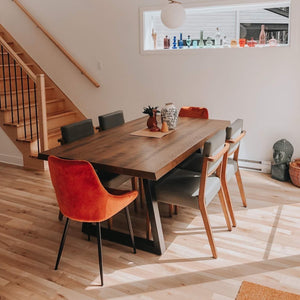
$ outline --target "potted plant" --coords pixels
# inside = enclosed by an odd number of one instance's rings
[[[158,107],[158,106],[153,107],[149,105],[147,106],[149,107],[144,107],[143,113],[149,115],[149,117],[147,121],[147,126],[150,130],[155,128],[159,128],[157,126],[156,113],[159,112]]]

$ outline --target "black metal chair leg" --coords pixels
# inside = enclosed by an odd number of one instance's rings
[[[59,213],[58,219],[61,221],[63,220],[63,215],[60,210]]]
[[[132,227],[131,219],[130,217],[128,205],[125,209],[127,222],[129,231],[130,233],[133,249],[133,253],[136,253],[135,241],[134,240],[134,235]]]
[[[103,268],[102,253],[102,249],[101,232],[101,225],[99,221],[96,225],[97,229],[97,236],[98,252],[99,266],[100,274],[100,278],[101,284],[99,285],[103,286]]]
[[[62,237],[59,250],[56,263],[55,268],[55,270],[57,270],[60,260],[64,245],[65,241],[68,228],[69,222],[69,218],[67,218],[66,221]]]

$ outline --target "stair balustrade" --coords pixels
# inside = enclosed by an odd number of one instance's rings
[[[14,125],[18,127],[17,139],[28,141],[33,141],[35,138],[37,142],[37,152],[40,152],[48,149],[47,122],[45,84],[44,74],[35,75],[22,59],[18,55],[0,35],[0,70],[2,78],[2,83],[0,83],[0,110],[5,111],[4,123]],[[32,153],[34,156],[36,153]]]

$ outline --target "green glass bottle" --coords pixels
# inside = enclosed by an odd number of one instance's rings
[[[204,47],[203,32],[201,29],[200,33],[199,48],[203,48]]]

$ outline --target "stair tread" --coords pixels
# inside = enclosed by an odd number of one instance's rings
[[[5,81],[7,80],[11,80],[9,79],[14,80],[16,79],[14,78],[16,77],[7,77],[9,76],[5,77]],[[20,77],[22,76],[17,76],[16,80],[17,79],[18,80],[22,79],[20,78],[26,79],[26,76]],[[4,81],[4,77],[3,79],[1,76],[0,81]]]
[[[60,127],[59,128],[55,128],[50,130],[48,130],[48,139],[51,138],[56,138],[54,137],[59,138],[61,136],[61,132]],[[32,142],[36,141],[37,137],[36,133],[35,135],[34,133],[32,139],[30,137],[24,138],[26,137],[22,138],[18,138],[17,141],[28,142]]]
[[[23,52],[19,51],[18,52],[14,52],[18,55],[25,54]],[[3,52],[4,55],[6,55],[10,52]],[[1,52],[1,54],[2,54],[2,53]]]
[[[65,117],[69,115],[76,114],[76,112],[74,111],[61,111],[63,112],[56,113],[52,113],[47,115],[47,120],[55,119],[56,118],[61,117]],[[23,124],[25,123],[21,122],[19,124],[16,122],[11,123],[12,122],[8,123],[4,123],[4,125],[11,126],[19,127],[23,126]],[[26,125],[30,124],[30,122],[31,121],[27,120],[25,122]],[[35,124],[35,118],[32,119],[32,124]]]
[[[52,99],[46,100],[46,104],[52,104],[50,103],[60,102],[66,100],[63,98],[56,98]],[[9,105],[7,105],[7,108],[0,108],[0,111],[6,112],[4,111],[11,111],[11,106]],[[20,111],[23,107],[22,103],[19,103],[19,109]],[[12,108],[13,110],[17,110],[17,105],[13,105]],[[25,104],[24,107],[29,107],[29,104]],[[32,105],[31,103],[31,107],[35,107],[34,102]]]
[[[29,90],[27,89],[25,90],[24,88],[23,93],[28,93],[28,91],[33,92],[34,92],[34,88],[30,89]],[[17,93],[15,90],[13,90],[11,92],[12,94],[21,93],[22,93],[22,92],[21,88],[20,91],[19,89]],[[8,92],[5,93],[7,94],[1,93],[0,92],[0,96],[8,95],[8,96],[10,95],[10,91]],[[46,90],[50,90],[56,88],[53,86],[49,87],[45,87]]]
[[[0,67],[6,67],[13,66],[13,64],[7,65],[9,64],[3,64],[5,65],[0,64]],[[34,64],[32,63],[26,63],[26,66],[34,66]]]

